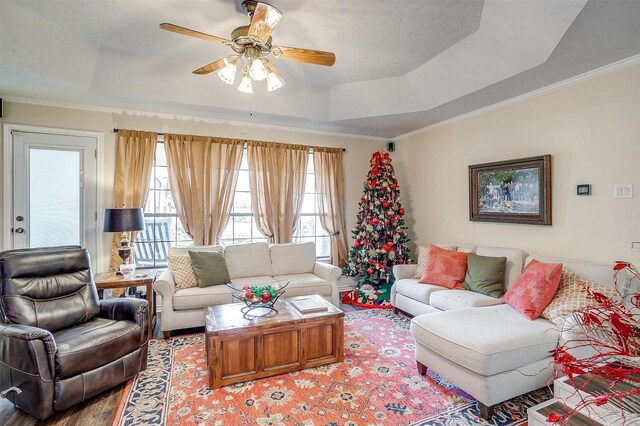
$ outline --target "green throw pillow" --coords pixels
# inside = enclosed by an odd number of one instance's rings
[[[200,288],[216,285],[226,284],[231,282],[227,266],[223,254],[216,252],[204,252],[190,251],[188,252],[192,262],[193,269],[198,280],[198,284]]]
[[[469,254],[467,261],[467,271],[464,282],[462,284],[465,289],[490,296],[498,299],[503,293],[503,284],[506,260],[506,257],[496,257],[482,256],[474,254]]]

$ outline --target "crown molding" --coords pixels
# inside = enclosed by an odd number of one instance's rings
[[[222,119],[211,117],[184,115],[120,108],[108,107],[75,103],[71,103],[30,98],[7,96],[3,98],[5,102],[10,102],[50,107],[73,109],[111,114],[126,114],[134,116],[172,120],[187,121],[193,121],[210,124],[229,125],[242,128],[247,127],[286,131],[327,136],[331,136],[354,139],[367,140],[378,142],[388,140],[388,138],[322,130],[291,126]],[[240,132],[244,133],[243,128]]]

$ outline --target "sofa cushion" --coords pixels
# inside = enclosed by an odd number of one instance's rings
[[[332,286],[330,282],[310,273],[304,273],[306,274],[284,275],[280,275],[273,277],[279,281],[290,281],[283,296],[285,298],[303,295],[317,294],[323,296],[332,296]]]
[[[503,293],[507,291],[515,280],[519,277],[523,269],[526,254],[523,250],[515,248],[492,247],[484,246],[480,246],[476,248],[475,254],[483,256],[499,257],[503,256],[507,258],[505,266]]]
[[[595,283],[581,277],[573,271],[563,269],[558,289],[554,297],[547,307],[543,311],[541,316],[555,323],[557,326],[562,327],[567,317],[575,311],[581,310],[588,306],[597,306],[597,302],[592,299],[588,298],[586,290],[599,293],[611,299],[618,294],[614,288]]]
[[[254,242],[244,244],[232,245],[225,248],[224,253],[225,259],[231,279],[246,277],[261,276],[272,276],[273,274],[269,252],[269,248],[267,242]]]
[[[225,285],[221,285],[219,286],[212,286],[203,288],[197,287],[177,290],[173,296],[173,304],[174,310],[178,311],[183,310],[200,309],[206,306],[210,306],[234,302],[230,289]]]
[[[538,317],[553,298],[557,290],[559,284],[562,271],[562,264],[558,263],[545,263],[533,260],[526,267],[518,278],[504,296],[504,301],[515,308],[528,318],[532,320]]]
[[[498,305],[503,303],[501,299],[470,291],[457,289],[455,290],[444,290],[431,293],[429,303],[433,307],[442,310],[450,310],[474,307],[478,307]]]
[[[304,243],[273,244],[269,246],[272,270],[273,275],[286,275],[308,273],[312,273],[316,260],[315,244],[312,242],[306,242]]]
[[[467,266],[467,261],[468,253],[451,251],[440,248],[434,245],[430,245],[427,261],[423,275],[419,282],[438,285],[450,288],[455,288],[460,286],[465,277]]]
[[[89,321],[52,333],[57,347],[56,366],[57,377],[63,379],[93,370],[118,359],[140,347],[140,327],[133,322],[121,320],[117,321],[99,317],[95,317]]]
[[[222,253],[214,252],[208,252],[188,251],[192,262],[193,269],[198,279],[198,283],[199,287],[206,287],[214,285],[220,285],[230,283],[231,281],[224,257]]]
[[[419,279],[421,278],[425,270],[426,265],[428,256],[428,252],[429,248],[428,246],[419,246],[418,249],[417,263],[417,267],[412,278]],[[457,251],[457,246],[453,245],[447,246],[440,246],[437,244],[440,247],[446,250],[453,251]]]
[[[187,254],[183,255],[168,255],[168,260],[169,268],[174,278],[176,289],[184,289],[198,286],[198,279],[193,268],[191,257]]]
[[[560,334],[552,322],[541,318],[531,321],[524,317],[511,306],[503,304],[489,307],[461,309],[416,316],[411,323],[411,333],[418,343],[423,345],[454,362],[484,376],[489,376],[521,367],[547,358],[551,359],[550,351],[557,347]]]
[[[467,270],[464,281],[462,285],[464,289],[496,298],[500,297],[503,293],[503,286],[506,257],[498,257],[482,256],[474,254],[469,254],[467,260]]]
[[[260,286],[272,283],[276,281],[276,279],[270,276],[258,276],[254,277],[245,277],[232,279],[231,283],[234,288],[240,289],[245,286]]]
[[[396,292],[414,300],[427,304],[430,302],[430,297],[433,292],[447,290],[447,288],[441,286],[430,284],[423,284],[414,279],[409,278],[397,281],[394,284]]]

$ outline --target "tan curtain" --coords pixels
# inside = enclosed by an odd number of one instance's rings
[[[115,208],[144,208],[150,183],[157,142],[157,133],[119,129],[117,136],[115,172]],[[121,260],[117,252],[121,235],[116,233],[113,237],[110,264],[110,271],[117,271]],[[137,234],[133,232],[129,240],[133,243]]]
[[[348,257],[345,226],[344,193],[344,183],[342,157],[342,148],[336,148],[314,147],[313,157],[316,191],[318,195],[317,200],[321,226],[331,237],[331,245],[330,262],[334,265],[343,267],[347,264]]]
[[[299,220],[303,200],[309,151],[310,146],[285,144],[269,142],[249,141],[247,145],[247,150],[252,208],[254,219],[259,230],[269,238],[269,242],[282,243],[292,242],[293,233]]]
[[[178,217],[187,233],[192,237],[195,245],[205,245],[216,244],[228,221],[234,197],[244,146],[244,140],[172,134],[165,134],[164,139],[170,186]]]

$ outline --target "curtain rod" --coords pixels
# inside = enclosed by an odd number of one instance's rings
[[[119,128],[114,128],[113,131],[114,133],[118,133]],[[164,133],[157,133],[158,136],[160,136],[164,137]],[[346,152],[346,149],[344,148],[341,149],[343,150],[341,151]],[[315,148],[312,146],[310,146],[311,149]],[[244,141],[247,142],[246,138]]]

